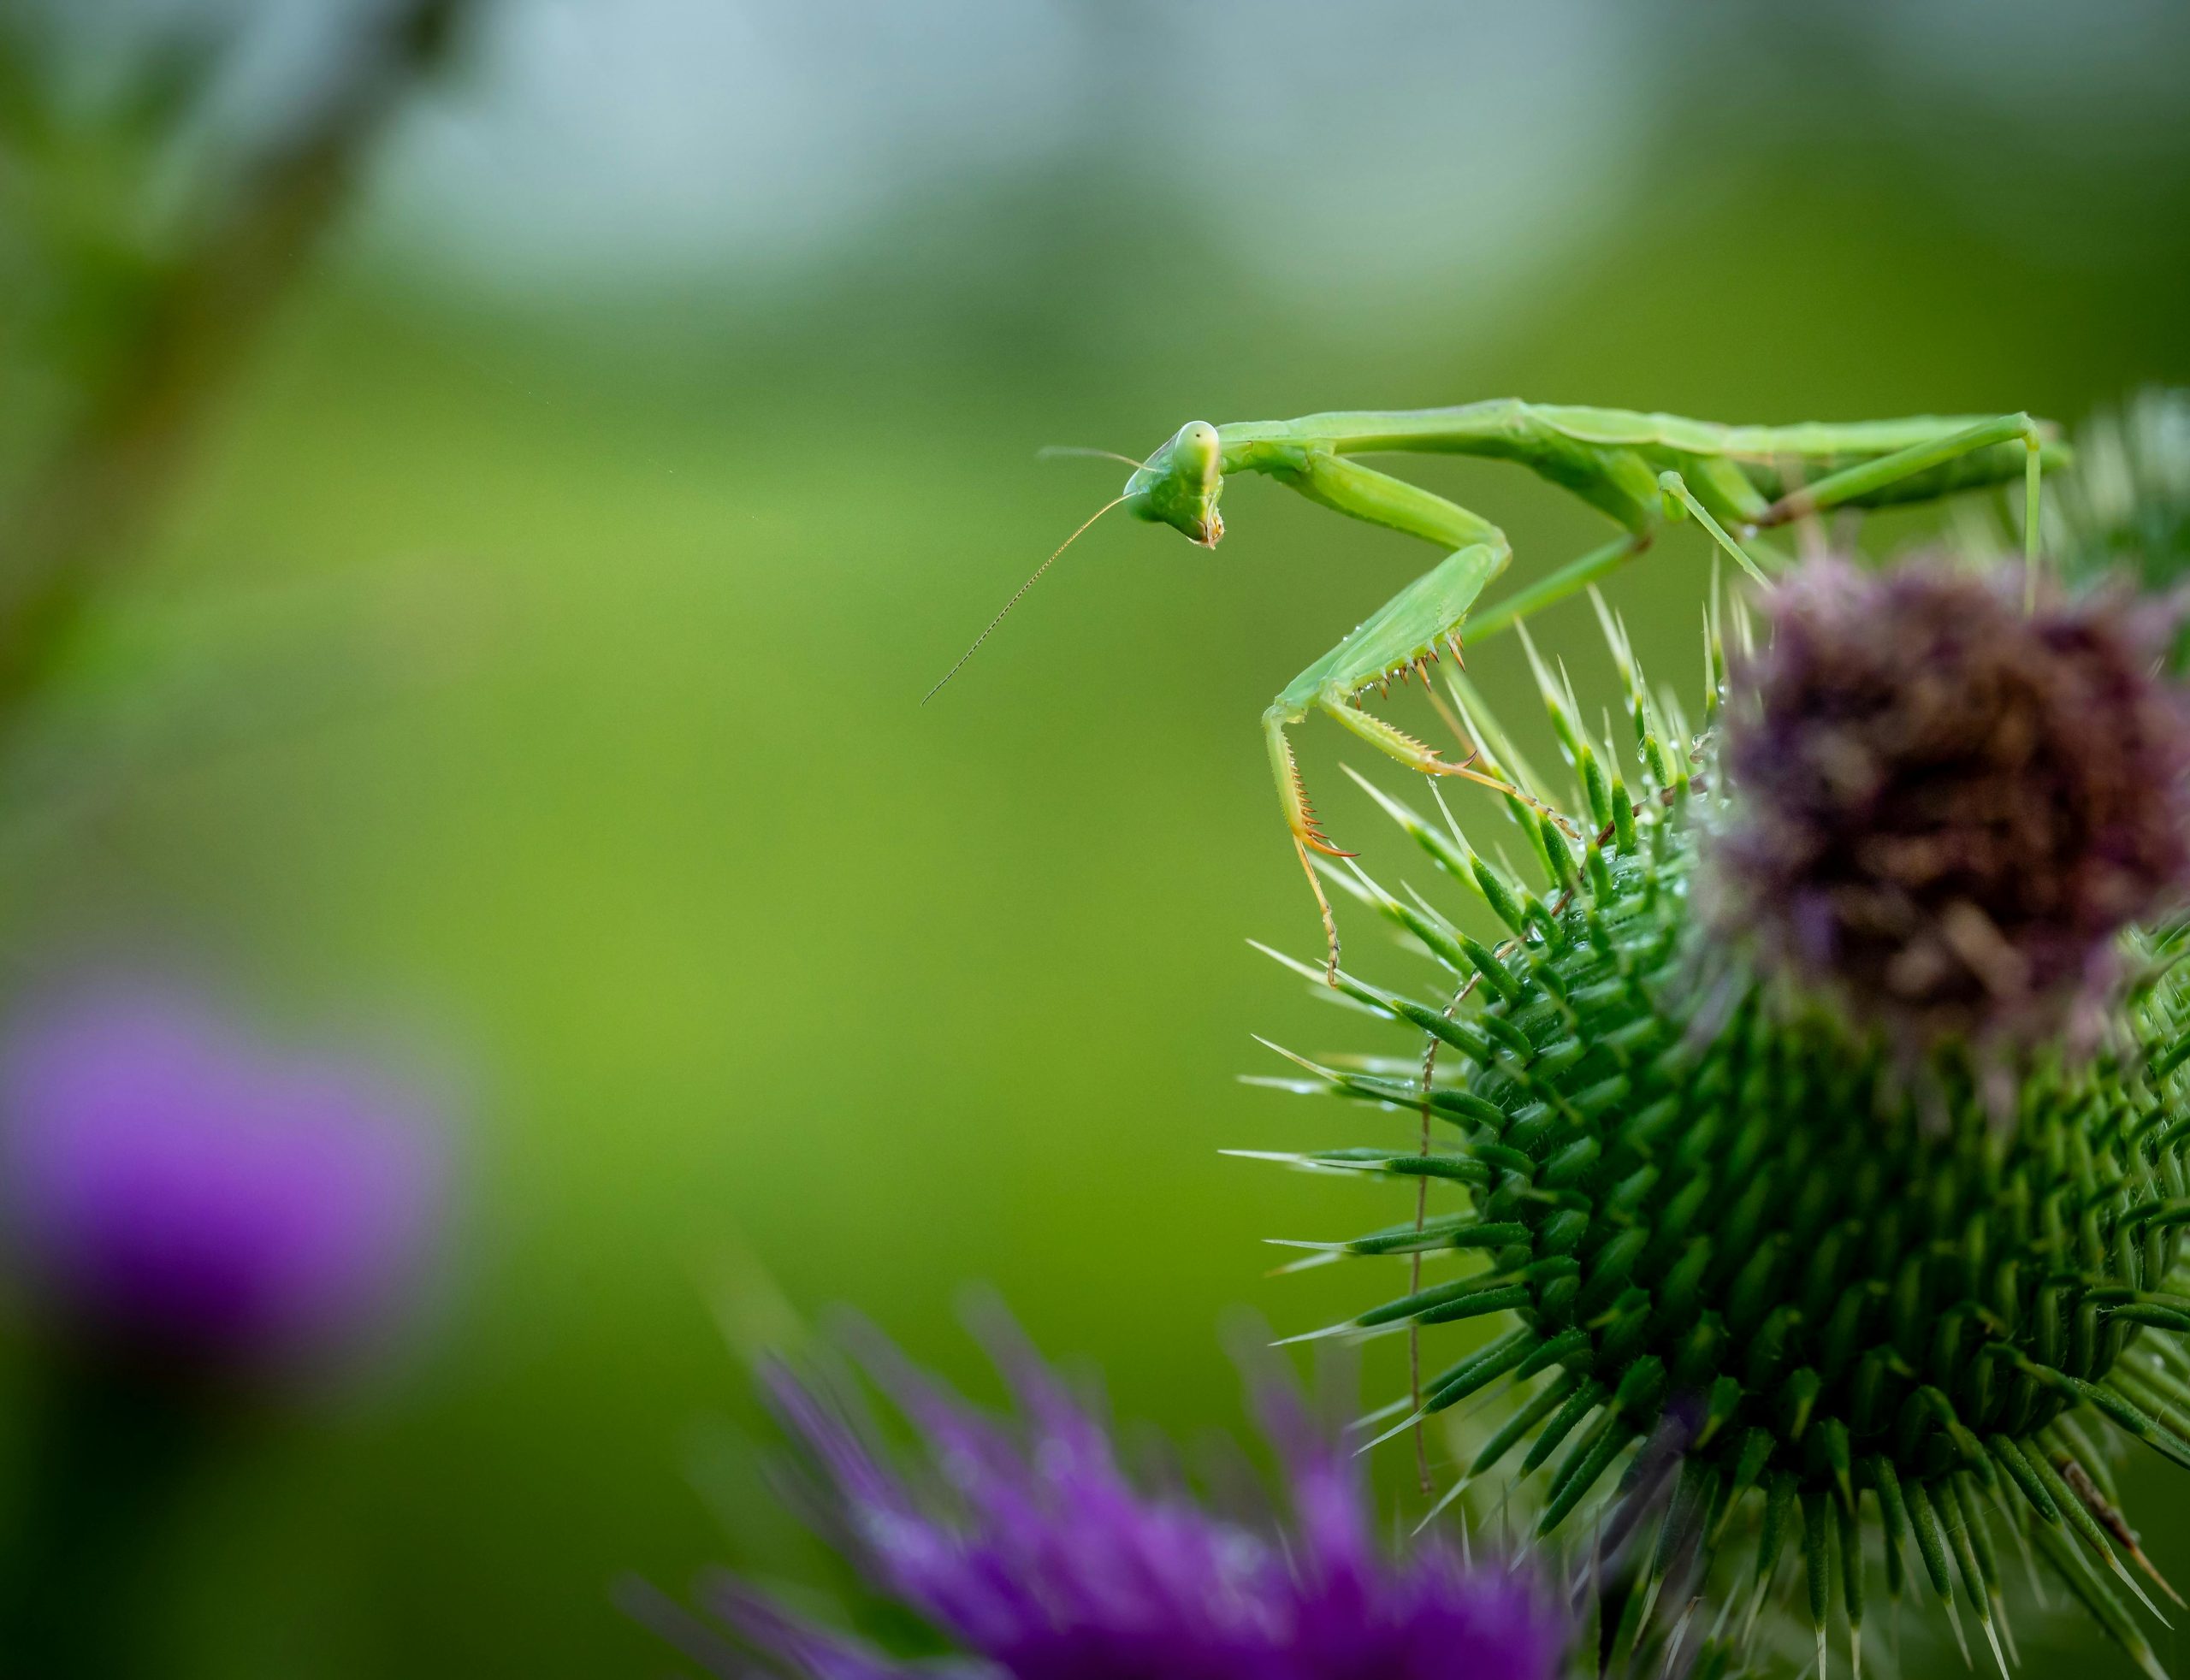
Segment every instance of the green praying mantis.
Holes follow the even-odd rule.
[[[943,680],[947,683],[1034,582],[1095,520],[1118,506],[1213,549],[1225,531],[1218,505],[1228,474],[1261,472],[1333,511],[1429,541],[1446,554],[1287,685],[1264,712],[1262,727],[1286,822],[1322,914],[1329,949],[1326,977],[1337,983],[1339,936],[1311,854],[1349,857],[1321,831],[1286,731],[1318,710],[1398,762],[1432,777],[1460,776],[1517,792],[1472,767],[1474,752],[1455,760],[1365,708],[1366,690],[1428,669],[1443,650],[1461,658],[1463,629],[1477,642],[1607,576],[1649,548],[1665,527],[1692,516],[1752,578],[1767,576],[1742,542],[1757,532],[1841,508],[1867,509],[2024,481],[2026,563],[2035,568],[2040,473],[2068,460],[2057,428],[2023,413],[1775,426],[1727,426],[1663,414],[1498,399],[1423,411],[1325,412],[1288,421],[1185,424],[1143,462],[1115,456],[1134,469],[1120,495],[1080,527],[1020,589]],[[1577,494],[1619,524],[1622,534],[1470,618],[1479,595],[1511,561],[1511,545],[1498,526],[1453,501],[1362,464],[1356,456],[1382,453],[1451,453],[1511,461]]]

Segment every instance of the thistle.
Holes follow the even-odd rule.
[[[1402,1563],[1382,1554],[1355,1464],[1285,1381],[1264,1375],[1254,1383],[1256,1411],[1286,1472],[1290,1512],[1260,1520],[1216,1515],[1182,1489],[1145,1493],[1124,1475],[1108,1432],[998,1315],[986,1336],[1018,1401],[1022,1427],[984,1416],[920,1373],[876,1335],[865,1334],[862,1364],[924,1440],[928,1463],[909,1475],[861,1424],[846,1399],[778,1364],[764,1374],[773,1409],[806,1449],[814,1471],[798,1502],[840,1543],[878,1590],[924,1618],[967,1658],[947,1670],[902,1660],[813,1623],[735,1576],[715,1575],[701,1594],[736,1644],[648,1588],[626,1588],[625,1605],[714,1672],[740,1677],[782,1672],[824,1680],[904,1680],[943,1672],[984,1680],[1551,1680],[1566,1631],[1529,1574],[1474,1566],[1441,1545],[1418,1547]]]
[[[66,1677],[155,1671],[169,1658],[155,1612],[186,1502],[271,1421],[268,1402],[306,1377],[350,1365],[416,1304],[438,1247],[448,1171],[448,1135],[437,1106],[421,1091],[360,1060],[302,1056],[269,1046],[200,991],[145,978],[106,976],[50,991],[21,1010],[0,1040],[0,1251],[36,1334],[18,1411],[25,1438],[8,1569],[0,1572],[0,1643],[9,1672]]]
[[[55,1336],[186,1382],[249,1383],[326,1360],[352,1357],[415,1302],[439,1235],[448,1167],[447,1128],[423,1093],[364,1063],[279,1052],[257,1041],[201,995],[148,979],[108,977],[56,991],[23,1014],[0,1044],[0,1237]]]
[[[1305,1242],[1304,1266],[1374,1256],[1416,1256],[1409,1291],[1317,1334],[1451,1336],[1465,1351],[1419,1382],[1392,1435],[1467,1402],[1493,1419],[1446,1499],[1486,1480],[1536,1501],[1537,1535],[1579,1542],[1601,1570],[1620,1535],[1632,1587],[1608,1603],[1610,1659],[1658,1637],[1672,1661],[1692,1626],[1720,1652],[1746,1638],[1790,1573],[1826,1671],[1829,1624],[1843,1618],[1858,1673],[1873,1568],[1894,1599],[1928,1582],[1962,1638],[1960,1599],[2006,1669],[2000,1535],[2046,1565],[2151,1675],[2163,1672],[2122,1594],[2153,1604],[2131,1566],[2157,1581],[2119,1510],[2110,1463],[2118,1440],[2190,1467],[2190,1280],[2176,1275],[2177,1228],[2190,1219],[2184,1077],[2190,1002],[2172,935],[2120,926],[2158,901],[2154,890],[2081,921],[2062,973],[2122,977],[2086,994],[2105,1027],[2082,1056],[2057,1038],[2026,1038],[2010,1067],[1970,1041],[1984,999],[1962,997],[1918,1047],[1847,1003],[1877,953],[1843,940],[1831,973],[1773,971],[1808,912],[1748,896],[1762,938],[1732,938],[1703,911],[1763,882],[1741,839],[1762,817],[1728,766],[1768,772],[1756,728],[1728,714],[1724,616],[1708,614],[1702,735],[1647,685],[1621,628],[1598,604],[1625,689],[1628,752],[1586,735],[1571,689],[1529,654],[1577,791],[1562,802],[1529,770],[1463,677],[1447,681],[1478,765],[1512,785],[1501,802],[1533,878],[1494,862],[1453,818],[1370,791],[1468,902],[1449,910],[1352,869],[1330,878],[1396,926],[1441,972],[1427,994],[1339,975],[1342,993],[1405,1032],[1376,1058],[1301,1058],[1286,1085],[1422,1117],[1415,1146],[1347,1148],[1280,1157],[1315,1170],[1397,1178],[1456,1202],[1349,1240]],[[1862,852],[1862,802],[1826,813],[1841,828],[1815,857]],[[1872,611],[1909,583],[1848,577]],[[1425,1257],[1470,1266],[1460,1276],[1423,1283]],[[2179,787],[2142,789],[2160,813],[2179,813]],[[1832,684],[1790,683],[1803,705],[1826,706]],[[2070,845],[2050,866],[2071,873],[2096,863]],[[1984,667],[1980,660],[1933,673],[1950,684]],[[1484,1340],[1442,1329],[1490,1320]]]

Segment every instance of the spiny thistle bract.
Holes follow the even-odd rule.
[[[1821,1672],[1837,1600],[1858,1667],[1872,1557],[1896,1600],[1919,1576],[1941,1596],[1960,1640],[1959,1594],[1999,1656],[2005,1628],[1998,1529],[2047,1564],[2149,1674],[2163,1672],[2116,1586],[2152,1604],[2117,1552],[2157,1581],[2117,1508],[2107,1437],[2119,1434],[2190,1467],[2190,1281],[2176,1274],[2178,1227],[2190,1221],[2184,1076],[2190,1001],[2169,935],[2131,935],[2130,974],[2090,1056],[2026,1045],[1999,1124],[1998,1065],[1950,1043],[1919,1059],[1825,1000],[1787,997],[1696,912],[1695,889],[1731,800],[1715,762],[1727,667],[1721,636],[1708,634],[1704,732],[1698,737],[1643,682],[1624,635],[1598,604],[1625,684],[1640,778],[1631,786],[1615,752],[1583,736],[1571,689],[1536,671],[1580,797],[1562,817],[1463,678],[1447,678],[1479,762],[1521,791],[1502,800],[1542,879],[1534,887],[1488,861],[1456,825],[1370,790],[1432,861],[1502,926],[1490,944],[1411,890],[1394,896],[1359,870],[1331,877],[1409,935],[1446,971],[1442,994],[1423,998],[1341,973],[1343,993],[1409,1032],[1383,1058],[1294,1059],[1310,1077],[1276,1082],[1422,1115],[1419,1147],[1347,1148],[1280,1157],[1305,1167],[1449,1186],[1465,1204],[1314,1250],[1301,1263],[1441,1251],[1487,1262],[1317,1333],[1358,1335],[1499,1316],[1508,1327],[1422,1381],[1408,1423],[1501,1391],[1503,1419],[1460,1468],[1458,1486],[1495,1475],[1540,1500],[1540,1535],[1628,1530],[1642,1521],[1646,1438],[1678,1449],[1672,1491],[1628,1550],[1637,1574],[1606,1648],[1609,1661],[1670,1619],[1670,1663],[1691,1619],[1727,1661],[1794,1554]]]
[[[2124,571],[2149,590],[2163,590],[2181,583],[2190,571],[2190,390],[2156,387],[2140,392],[2117,411],[2097,417],[2080,430],[2076,442],[2077,470],[2063,477],[2046,508],[2046,544],[2072,579]]]

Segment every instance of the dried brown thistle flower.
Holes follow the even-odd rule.
[[[2045,589],[2027,612],[2019,568],[1964,568],[1924,557],[1881,573],[1834,559],[1806,564],[1767,599],[1774,636],[1740,676],[1724,748],[1731,794],[1714,850],[1718,909],[1755,936],[1765,956],[1800,980],[1821,985],[1856,1013],[1926,1042],[1956,1032],[1991,1042],[2057,1031],[2089,1015],[2116,984],[2116,934],[2181,899],[2190,879],[2190,709],[2156,668],[2176,613],[2121,594],[2064,599]]]

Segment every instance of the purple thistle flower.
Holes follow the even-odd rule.
[[[1766,600],[1775,635],[1747,669],[1727,725],[1725,757],[1732,797],[1713,857],[1725,918],[1755,932],[1767,959],[1918,1043],[1954,1032],[2003,1044],[2087,1020],[2109,1000],[2118,978],[2114,938],[2122,928],[2181,905],[2190,885],[2190,719],[2182,691],[2157,673],[2180,606],[2099,593],[2066,600],[2045,589],[2027,612],[2018,569],[1968,570],[1921,558],[1880,574],[1835,560],[1814,560],[1790,575]]]
[[[445,1133],[428,1101],[360,1063],[278,1050],[257,1041],[199,995],[150,980],[107,979],[58,991],[25,1014],[0,1042],[0,1204],[15,1257],[51,1319],[105,1344],[217,1369],[275,1366],[340,1352],[390,1319],[418,1281],[439,1222],[447,1166]]]
[[[1181,1489],[1147,1494],[1125,1476],[1109,1435],[1007,1322],[987,1335],[1023,1419],[1016,1428],[984,1416],[909,1364],[878,1335],[866,1336],[862,1364],[922,1437],[928,1475],[909,1478],[841,1407],[780,1364],[763,1372],[773,1408],[806,1446],[820,1474],[820,1520],[879,1591],[916,1611],[969,1656],[943,1668],[903,1661],[809,1623],[733,1576],[711,1576],[701,1596],[743,1646],[808,1680],[897,1680],[938,1672],[985,1680],[1549,1680],[1560,1658],[1566,1628],[1533,1578],[1498,1567],[1477,1572],[1435,1541],[1392,1559],[1376,1544],[1370,1505],[1352,1457],[1310,1417],[1296,1390],[1275,1377],[1254,1384],[1255,1411],[1284,1468],[1291,1521],[1240,1522],[1212,1514]],[[637,1607],[692,1655],[728,1676],[755,1672],[728,1644],[655,1598]]]

